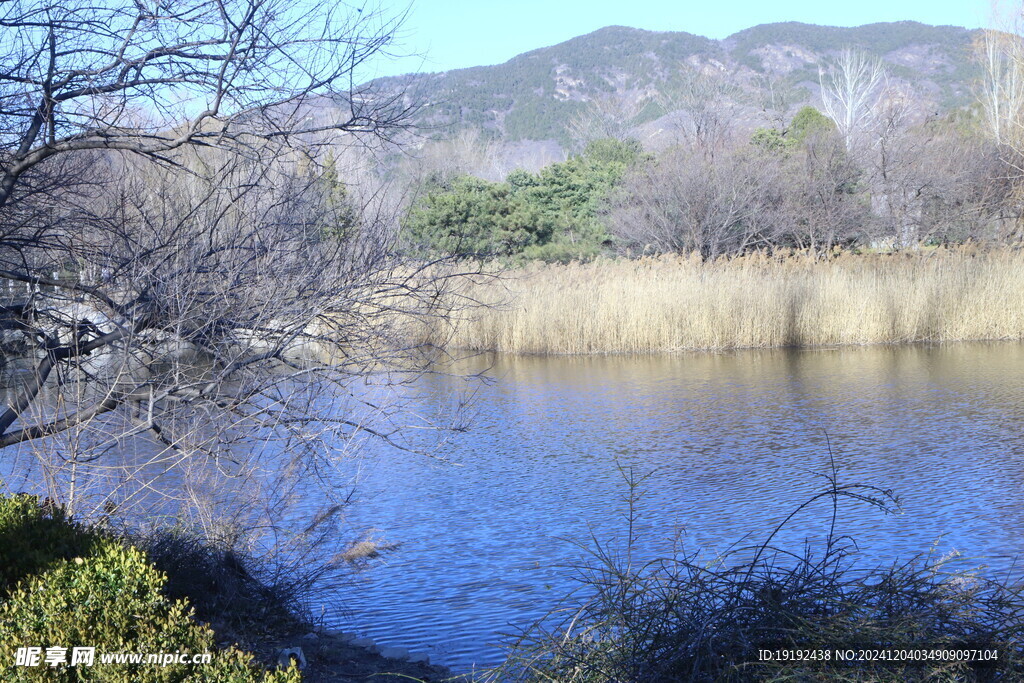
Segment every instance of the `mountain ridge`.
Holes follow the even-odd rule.
[[[554,140],[567,147],[574,141],[568,124],[597,102],[618,104],[626,113],[635,102],[647,102],[646,113],[632,112],[630,124],[640,135],[669,127],[682,118],[679,102],[696,77],[719,81],[726,101],[745,125],[754,122],[767,84],[786,92],[794,106],[821,103],[817,85],[819,69],[828,69],[844,46],[858,49],[884,61],[893,87],[900,87],[922,111],[951,111],[971,103],[973,82],[981,72],[971,55],[982,31],[954,26],[935,26],[912,21],[874,23],[848,28],[789,22],[756,25],[717,40],[682,31],[654,31],[624,26],[608,26],[557,44],[526,51],[500,64],[388,77],[371,81],[367,88],[386,96],[401,93],[425,101],[416,123],[439,137],[464,129],[476,129],[495,141]]]

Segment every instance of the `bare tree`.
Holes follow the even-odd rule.
[[[1022,37],[1020,9],[1019,3],[1009,3],[1012,13],[999,18],[997,10],[993,21],[999,28],[985,30],[978,44],[978,55],[984,72],[978,84],[977,96],[984,118],[985,128],[990,138],[1001,150],[1006,172],[1017,198],[1016,205],[1024,194],[1021,180],[1024,169],[1024,72],[1024,41]],[[1019,212],[1014,219],[1001,221],[1006,226],[1013,225],[1002,232],[1018,240],[1023,232]],[[1001,8],[993,4],[994,11]]]
[[[784,204],[784,188],[779,181],[779,169],[775,159],[767,156],[756,156],[753,150],[729,150],[712,159],[695,150],[675,148],[664,153],[655,162],[637,167],[628,177],[611,213],[612,228],[620,243],[632,252],[677,253],[699,252],[705,260],[773,245],[780,226],[781,209]]]
[[[1010,143],[1022,125],[1021,116],[1024,105],[1024,49],[1019,36],[1001,31],[987,30],[983,34],[979,50],[984,73],[978,94],[988,131],[997,144]]]
[[[840,54],[833,68],[826,74],[823,70],[818,73],[823,107],[826,113],[837,125],[848,151],[853,151],[861,134],[873,126],[878,116],[878,105],[886,78],[885,70],[880,60],[872,58],[861,52],[845,48]]]
[[[93,149],[120,150],[164,160],[168,151],[191,145],[236,147],[254,138],[286,141],[318,132],[340,130],[388,136],[404,123],[410,110],[399,97],[383,97],[351,87],[363,62],[382,53],[391,44],[397,24],[371,12],[346,15],[329,3],[286,3],[279,0],[225,0],[172,3],[66,1],[47,3],[14,0],[0,4],[0,26],[4,27],[0,73],[0,208],[14,198],[18,180],[34,167],[56,155]],[[339,121],[306,127],[310,107],[323,97],[344,98],[348,114]]]
[[[437,176],[448,179],[461,175],[472,175],[494,181],[500,181],[508,173],[501,162],[498,143],[485,137],[478,129],[468,128],[459,131],[449,138],[429,141],[424,144],[415,163],[417,173],[427,176]]]
[[[784,129],[793,111],[805,98],[804,94],[798,88],[771,74],[759,75],[753,79],[758,106],[762,117],[769,126],[780,130]]]
[[[665,109],[680,111],[684,115],[683,128],[687,141],[709,158],[726,147],[731,140],[735,116],[735,103],[732,98],[733,90],[722,75],[692,68],[686,68],[680,72],[678,81],[664,98]]]
[[[350,12],[330,3],[297,6],[276,0],[165,2],[12,2],[0,4],[0,277],[23,292],[0,308],[4,342],[24,348],[0,414],[0,446],[35,461],[61,502],[74,503],[88,481],[103,480],[96,503],[126,501],[160,489],[153,482],[202,463],[201,471],[256,481],[252,473],[268,465],[328,478],[351,441],[369,435],[400,446],[402,420],[393,401],[399,386],[426,366],[415,327],[444,317],[451,274],[443,265],[405,262],[391,249],[394,237],[377,215],[342,219],[317,168],[318,148],[332,130],[386,140],[406,124],[411,106],[400,96],[385,97],[354,87],[363,63],[389,49],[397,24],[368,10]],[[315,106],[340,103],[345,114],[335,122],[312,116]],[[145,456],[125,456],[135,444]]]
[[[596,140],[610,138],[623,140],[627,138],[645,108],[652,103],[651,98],[643,96],[620,97],[611,94],[596,97],[586,102],[583,108],[571,118],[568,124],[568,131],[578,150],[582,151],[590,143]]]
[[[999,147],[990,141],[961,135],[941,128],[933,131],[926,129],[915,132],[926,139],[918,164],[924,179],[922,183],[922,208],[918,239],[940,243],[960,243],[970,240],[981,243],[1010,242],[1020,239],[1011,233],[1016,226],[1015,217],[1020,215],[1019,198],[1015,191],[1013,179],[1006,173],[1005,161],[1001,156]]]
[[[882,237],[898,248],[911,248],[927,241],[961,241],[967,239],[988,241],[1005,232],[1000,214],[1011,207],[1013,194],[1011,177],[999,160],[999,144],[980,136],[959,130],[949,122],[930,117],[924,120],[914,116],[910,95],[890,90],[882,105],[873,135],[875,144],[865,161],[866,179],[872,193],[872,206]]]
[[[347,444],[362,434],[403,445],[395,391],[424,367],[411,325],[442,313],[443,273],[403,261],[389,252],[390,237],[382,224],[365,219],[342,239],[327,237],[338,219],[315,178],[296,178],[288,169],[253,163],[241,156],[207,155],[205,160],[177,158],[192,174],[120,166],[102,193],[62,217],[75,225],[74,236],[41,256],[90,264],[91,274],[36,279],[42,287],[7,318],[39,349],[25,359],[29,379],[9,401],[2,446],[37,445],[40,465],[70,503],[89,481],[120,506],[154,487],[154,472],[163,477],[168,463],[178,472],[204,464],[243,480],[286,459],[328,480]],[[142,438],[145,456],[123,459],[126,443]],[[117,446],[117,457],[95,457]],[[117,472],[116,487],[103,473]]]
[[[846,150],[843,139],[836,131],[820,130],[812,133],[782,164],[783,182],[786,186],[785,227],[780,231],[779,242],[808,250],[817,256],[826,256],[838,245],[848,245],[866,234],[871,223],[867,193],[860,187],[863,173]]]
[[[880,107],[873,135],[876,143],[867,163],[873,192],[872,201],[875,214],[881,219],[884,237],[894,240],[894,246],[903,249],[919,244],[923,211],[923,200],[929,180],[920,163],[923,158],[926,141],[923,136],[913,134],[914,125],[909,98],[899,92],[890,94]]]

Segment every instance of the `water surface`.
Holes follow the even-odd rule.
[[[861,565],[868,567],[927,552],[961,551],[992,575],[1009,572],[1024,537],[1024,344],[1004,344],[781,350],[638,357],[504,357],[476,359],[461,370],[490,366],[491,383],[480,385],[449,375],[429,375],[420,386],[424,399],[414,408],[428,418],[450,408],[435,397],[475,389],[472,427],[445,447],[448,463],[369,444],[365,454],[349,463],[362,474],[346,522],[352,536],[367,530],[402,547],[355,580],[327,587],[326,623],[420,652],[460,672],[499,662],[501,635],[541,617],[575,586],[568,566],[579,562],[592,538],[620,549],[627,532],[624,471],[647,477],[640,488],[637,554],[644,559],[668,552],[677,537],[690,552],[701,548],[708,558],[733,546],[759,542],[798,505],[822,488],[833,461],[841,483],[863,482],[895,491],[903,502],[900,514],[885,515],[867,506],[846,504],[840,508],[839,531],[857,539]],[[797,517],[779,536],[776,544],[796,552],[828,533],[828,504]],[[41,480],[27,457],[5,459],[0,471],[11,490],[29,489]],[[326,502],[309,486],[302,520]],[[146,449],[135,440],[121,455],[125,463]]]
[[[846,504],[840,510],[840,530],[855,537],[865,566],[927,552],[961,551],[993,574],[1010,569],[1024,536],[1024,433],[1024,346],[1016,344],[966,344],[940,347],[877,347],[848,349],[752,351],[648,357],[494,358],[491,373],[498,381],[477,391],[473,427],[452,444],[447,454],[455,465],[440,465],[412,455],[381,452],[370,457],[349,522],[358,527],[375,527],[402,548],[341,593],[344,607],[335,622],[384,641],[431,653],[433,659],[462,670],[499,661],[498,635],[544,614],[573,586],[565,567],[582,557],[576,543],[592,537],[620,544],[626,533],[623,469],[650,474],[642,486],[639,550],[647,557],[669,550],[671,538],[680,532],[687,549],[725,550],[733,544],[759,541],[797,505],[821,488],[830,466],[829,443],[841,482],[862,482],[893,489],[902,501],[902,513],[887,516],[869,507]],[[828,505],[795,519],[778,541],[794,551],[827,533]],[[461,380],[436,376],[437,388],[457,388]]]

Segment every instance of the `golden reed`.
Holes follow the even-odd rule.
[[[433,329],[432,342],[454,348],[526,354],[649,353],[683,350],[1015,339],[1024,339],[1024,250],[985,250],[967,247],[898,254],[842,255],[820,262],[799,254],[783,257],[758,254],[703,263],[697,258],[675,257],[598,261],[586,264],[536,265],[508,273],[497,281],[469,286],[464,294],[492,306],[466,313],[449,327]]]

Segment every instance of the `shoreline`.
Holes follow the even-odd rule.
[[[524,352],[456,347],[448,347],[448,351],[462,352],[470,354],[459,359],[488,355],[504,357],[537,359],[542,358],[577,359],[604,357],[651,357],[680,356],[690,354],[723,354],[735,352],[770,351],[841,351],[855,349],[867,349],[887,347],[894,348],[921,346],[949,346],[967,344],[1024,344],[1024,337],[1006,337],[1004,338],[969,338],[965,339],[896,341],[814,345],[742,346],[703,348],[686,348],[644,351],[595,351],[586,353],[556,352]]]

